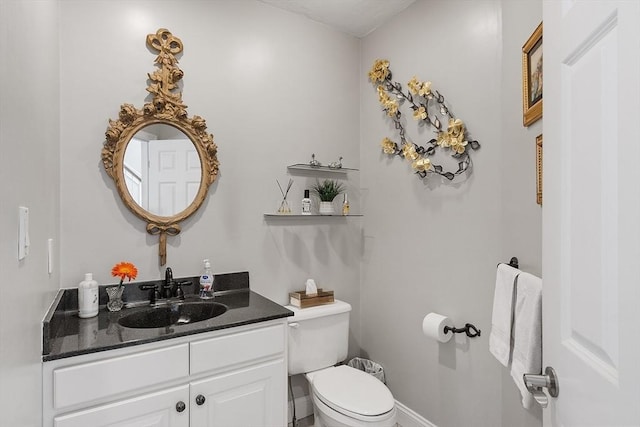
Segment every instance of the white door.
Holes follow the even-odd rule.
[[[54,421],[54,427],[189,427],[189,391],[188,384],[154,393],[146,394],[141,396],[56,417]]]
[[[194,145],[190,140],[186,139],[178,140],[153,140],[148,145],[149,159],[148,172],[149,181],[148,190],[149,211],[160,216],[172,216],[186,209],[193,201],[200,187],[201,171],[200,160]]]
[[[286,368],[283,359],[217,376],[212,378],[191,383],[191,427],[253,427],[286,426],[287,422],[285,413],[286,403]]]
[[[148,154],[147,149],[148,141],[137,137],[138,133],[129,142],[126,149],[123,162],[125,183],[130,195],[137,204],[148,211]]]
[[[543,4],[544,84],[543,309],[544,365],[554,367],[559,380],[559,395],[544,412],[544,426],[640,426],[640,99],[640,1],[545,0]]]

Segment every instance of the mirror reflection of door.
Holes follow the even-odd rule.
[[[148,182],[148,168],[142,166],[148,164],[147,155],[147,146],[148,140],[141,137],[139,132],[136,136],[131,139],[127,146],[124,158],[124,175],[127,188],[133,200],[140,206],[148,211],[148,190],[147,186]]]
[[[184,210],[194,200],[199,188],[201,175],[199,158],[195,148],[189,139],[183,140],[157,140],[148,144],[149,161],[148,194],[149,211],[161,216],[171,216]]]
[[[160,124],[147,127],[143,131],[139,131],[128,143],[124,158],[124,171],[126,186],[132,198],[137,204],[150,213],[161,216],[172,216],[186,209],[194,200],[200,187],[201,171],[200,159],[193,143],[181,132],[169,125]]]

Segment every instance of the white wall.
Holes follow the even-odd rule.
[[[540,266],[538,208],[535,204],[535,185],[530,189],[528,173],[535,172],[533,155],[510,146],[526,141],[514,141],[521,133],[520,70],[511,66],[518,59],[528,26],[516,34],[514,29],[522,26],[524,12],[516,13],[517,4],[507,5],[509,22],[503,35],[502,3],[498,1],[418,1],[393,20],[364,39],[362,47],[361,157],[365,240],[361,285],[362,329],[362,347],[371,358],[383,364],[388,373],[388,384],[397,399],[440,427],[473,425],[484,426],[540,425],[538,414],[527,413],[519,406],[514,385],[504,380],[503,369],[487,350],[496,264],[516,254],[522,258],[524,267]],[[366,72],[377,57],[389,59],[395,80],[405,84],[413,75],[428,81],[445,96],[455,115],[466,123],[472,137],[482,143],[482,149],[472,153],[474,169],[472,177],[460,185],[449,185],[432,176],[427,184],[411,174],[410,166],[399,158],[387,159],[378,145],[385,135],[399,141],[390,122],[381,111],[373,85],[367,79]],[[421,319],[431,311],[449,315],[457,325],[472,322],[484,332],[480,338],[471,339],[459,335],[453,343],[441,344],[426,339],[421,332]],[[416,127],[409,110],[405,115],[410,135],[417,138]],[[503,227],[506,218],[518,208],[525,211],[508,218],[508,230]],[[515,56],[504,67],[502,61],[504,53]],[[504,237],[518,226],[527,231]],[[533,201],[533,206],[519,207],[522,200]],[[520,250],[532,244],[533,250]],[[525,21],[540,19],[534,15]],[[504,126],[506,118],[514,122]]]
[[[536,136],[542,134],[543,118],[528,127],[522,125],[522,46],[542,20],[542,3],[538,0],[502,0],[502,29],[503,33],[502,48],[502,118],[503,144],[501,169],[503,185],[503,258],[508,259],[512,256],[517,256],[523,269],[539,276],[542,272],[542,251],[541,247],[542,207],[536,203]]]
[[[123,207],[112,181],[102,169],[100,154],[108,119],[116,117],[121,104],[127,102],[141,107],[146,98],[147,73],[154,71],[154,56],[145,45],[146,35],[164,26],[183,41],[184,49],[179,65],[184,72],[183,98],[190,114],[203,116],[219,148],[220,176],[199,212],[184,223],[181,235],[168,238],[168,264],[177,276],[199,274],[203,258],[210,258],[216,272],[250,271],[252,288],[279,303],[288,302],[288,291],[300,289],[311,276],[323,287],[334,289],[338,297],[354,303],[358,314],[360,227],[359,220],[265,220],[262,213],[275,211],[280,195],[275,179],[286,185],[288,178],[286,165],[309,161],[312,152],[325,164],[343,155],[345,166],[358,168],[359,40],[307,19],[255,1],[84,1],[62,0],[61,5],[61,186],[62,287],[75,286],[85,272],[92,272],[100,283],[112,282],[110,267],[117,262],[125,259],[139,266],[139,280],[160,278],[164,270],[158,266],[158,239],[145,233],[145,224]],[[304,191],[315,178],[297,175],[289,197],[298,210]],[[350,196],[357,202],[358,173],[349,177]]]
[[[47,272],[47,238],[53,238],[57,248],[58,234],[58,151],[59,135],[58,34],[57,1],[33,1],[1,0],[0,5],[0,134],[0,183],[0,229],[2,233],[0,248],[0,358],[0,424],[8,426],[36,426],[41,424],[41,342],[42,318],[58,287],[58,274],[57,263],[51,276]],[[30,254],[22,261],[17,260],[18,206],[28,207],[30,211]]]
[[[519,258],[521,269],[541,276],[542,268],[542,209],[536,202],[536,174],[535,170],[536,148],[536,136],[542,133],[542,119],[527,128],[522,125],[522,47],[542,19],[542,3],[538,0],[502,0],[502,99],[502,159],[500,168],[502,176],[502,259],[507,260],[514,256]],[[502,385],[502,426],[536,427],[542,424],[542,409],[537,405],[529,411],[522,408],[517,388],[507,369],[499,365]]]

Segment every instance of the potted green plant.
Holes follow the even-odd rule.
[[[321,182],[317,181],[312,187],[313,192],[317,195],[320,200],[320,204],[319,213],[322,215],[330,215],[334,214],[333,199],[343,192],[344,188],[343,184],[337,181],[328,179]]]

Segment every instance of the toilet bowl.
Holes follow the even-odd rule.
[[[315,419],[315,427],[394,427],[396,420],[396,411],[394,399],[388,388],[376,378],[364,372],[345,365],[342,365],[304,374],[309,382],[313,402]]]
[[[385,384],[371,375],[357,369],[344,365],[334,366],[338,363],[344,361],[347,355],[349,315],[351,307],[348,303],[337,300],[331,304],[302,309],[292,306],[286,307],[295,313],[289,319],[288,362],[289,375],[304,374],[309,383],[314,410],[315,427],[393,427],[396,421],[396,411],[394,398]]]

